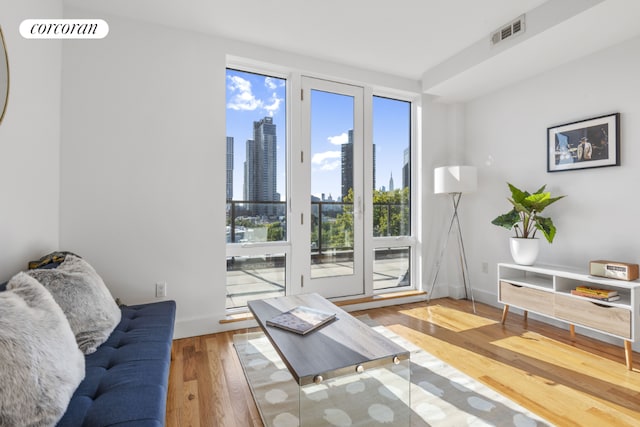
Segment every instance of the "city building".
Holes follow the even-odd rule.
[[[353,186],[353,130],[348,130],[348,141],[346,144],[342,144],[341,149],[341,199],[343,200]],[[376,145],[373,143],[373,184],[372,188],[376,189]]]
[[[346,144],[342,144],[341,149],[341,193],[342,199],[343,201],[348,194],[349,190],[353,188],[353,130],[348,130],[348,141]]]
[[[233,200],[233,182],[234,160],[234,138],[227,136],[226,139],[226,201]]]
[[[404,158],[402,170],[402,187],[403,189],[409,187],[410,183],[410,148],[406,148],[404,151]]]
[[[253,123],[253,140],[246,140],[246,160],[244,166],[244,200],[251,202],[271,202],[280,200],[280,196],[277,190],[276,176],[277,172],[277,148],[276,127],[271,117],[267,117]],[[264,204],[255,204],[252,209],[255,215],[275,215],[278,210],[278,205]]]

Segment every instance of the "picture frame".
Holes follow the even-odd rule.
[[[620,112],[550,127],[547,130],[547,172],[553,172],[620,165],[620,137],[619,132]]]

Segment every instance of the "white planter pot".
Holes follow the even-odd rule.
[[[518,238],[512,237],[510,240],[510,249],[512,257],[515,263],[521,265],[533,265],[537,258],[539,251],[539,239],[536,238],[532,239]]]

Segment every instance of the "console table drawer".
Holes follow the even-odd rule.
[[[561,295],[555,295],[555,317],[575,324],[589,327],[622,337],[631,339],[631,311],[621,308],[602,305],[597,303]]]
[[[535,312],[540,314],[553,315],[554,294],[551,292],[515,285],[509,282],[500,281],[500,297],[502,302],[509,305],[513,305],[517,307]]]

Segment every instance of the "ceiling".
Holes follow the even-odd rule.
[[[640,0],[393,0],[325,0],[321,2],[298,0],[236,0],[232,1],[192,0],[64,0],[64,4],[100,13],[105,13],[238,40],[325,60],[367,69],[422,82],[423,92],[439,97],[446,102],[464,101],[567,61],[640,34]],[[525,32],[492,48],[489,41],[490,34],[522,14],[526,14]]]

